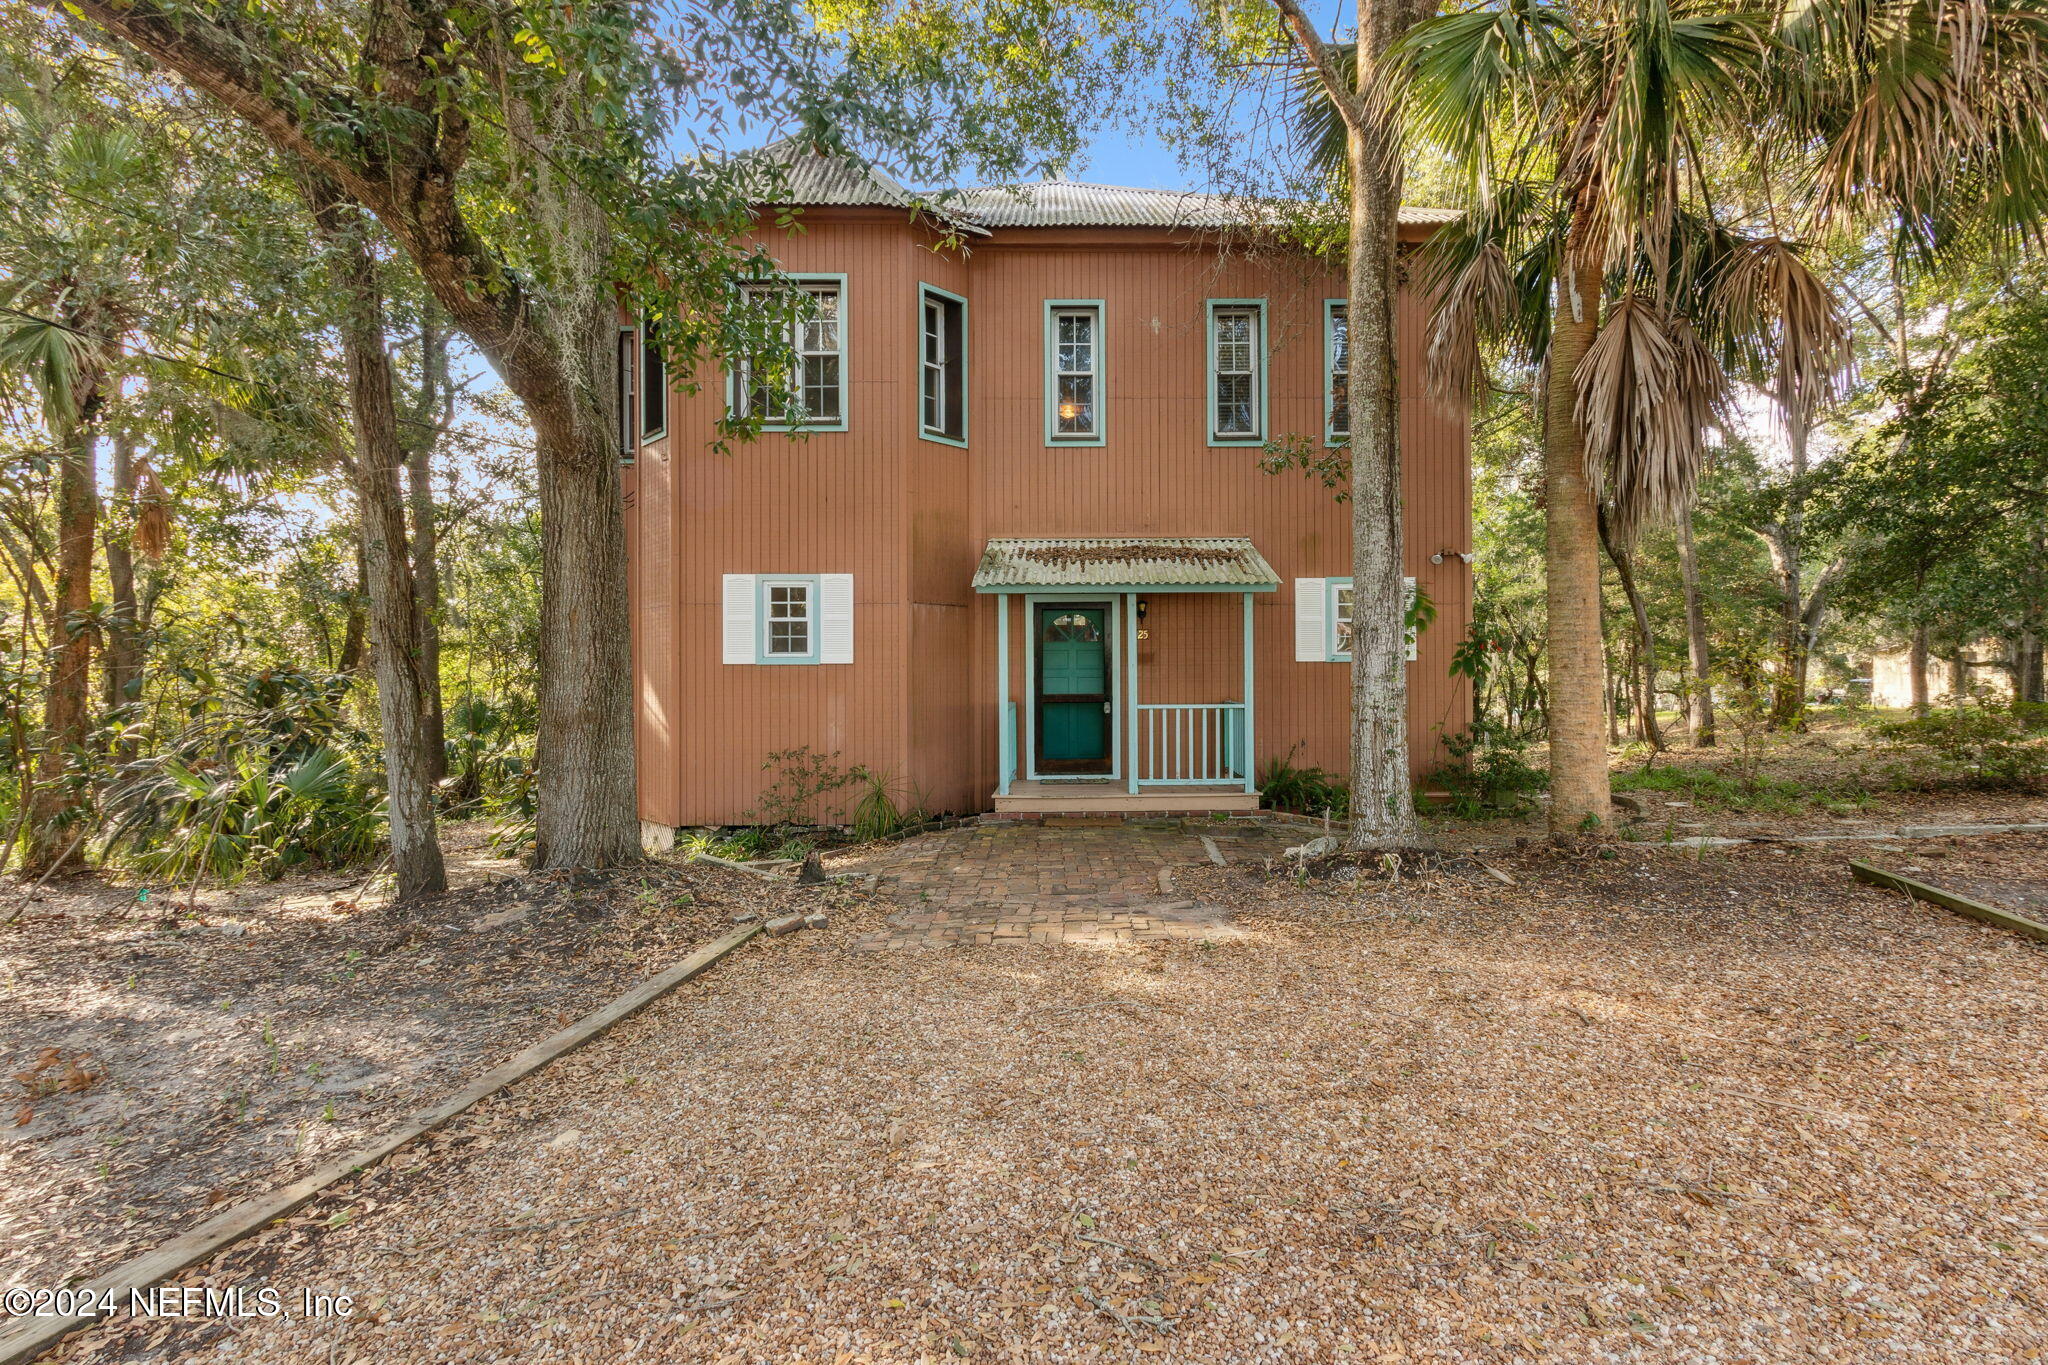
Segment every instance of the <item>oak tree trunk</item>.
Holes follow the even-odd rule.
[[[1662,732],[1655,713],[1655,684],[1657,668],[1653,630],[1645,602],[1636,583],[1628,550],[1613,539],[1605,513],[1599,511],[1597,523],[1599,532],[1631,610],[1635,628],[1635,640],[1633,653],[1632,684],[1640,717],[1639,726],[1643,739],[1658,751],[1665,747]]]
[[[109,621],[103,647],[104,709],[110,713],[139,699],[143,660],[140,606],[136,591],[133,538],[138,482],[134,433],[123,423],[113,433],[111,483],[118,514],[108,518],[103,534],[109,581]],[[135,747],[132,740],[125,740],[119,745],[122,758],[133,758]]]
[[[1544,466],[1546,599],[1549,640],[1548,703],[1551,781],[1550,829],[1554,838],[1605,827],[1612,819],[1607,747],[1602,732],[1605,673],[1596,498],[1586,468],[1585,441],[1577,419],[1575,374],[1598,331],[1602,278],[1592,224],[1582,210],[1574,215],[1566,250],[1568,266],[1559,281],[1549,349],[1549,376],[1545,397]]]
[[[134,45],[243,118],[287,158],[332,180],[351,199],[372,211],[413,261],[435,301],[486,356],[519,399],[535,430],[542,519],[543,568],[536,860],[539,866],[614,865],[640,859],[623,513],[615,447],[615,385],[609,375],[616,318],[610,218],[572,169],[593,129],[584,106],[566,94],[544,106],[513,97],[500,103],[515,208],[540,224],[549,249],[513,266],[492,251],[466,212],[461,192],[472,130],[458,103],[442,99],[451,75],[438,66],[441,51],[457,43],[462,14],[434,5],[377,7],[374,40],[360,54],[365,77],[390,103],[379,108],[389,125],[359,145],[323,131],[350,106],[348,93],[317,92],[226,21],[109,0],[73,0],[65,6]],[[508,33],[490,55],[509,64],[529,59]]]
[[[1930,657],[1928,628],[1925,623],[1917,623],[1913,628],[1908,653],[1908,665],[1911,708],[1916,716],[1926,716],[1930,706],[1928,672]]]
[[[351,677],[363,671],[368,661],[369,650],[367,642],[368,621],[366,607],[368,596],[368,574],[360,533],[354,541],[355,588],[348,601],[342,644],[336,664],[336,672]]]
[[[1806,628],[1804,569],[1804,507],[1808,466],[1808,423],[1797,413],[1788,413],[1787,428],[1791,473],[1783,519],[1770,539],[1779,596],[1779,666],[1774,688],[1771,724],[1777,729],[1804,730],[1808,672],[1810,664],[1810,638]]]
[[[380,728],[387,781],[391,858],[400,902],[438,894],[448,887],[437,836],[427,735],[428,694],[420,663],[420,627],[407,555],[407,528],[398,472],[403,464],[379,281],[360,215],[331,188],[315,181],[307,192],[330,253],[355,438],[354,471],[377,687]]]
[[[1354,852],[1412,846],[1417,837],[1409,764],[1407,721],[1406,611],[1396,350],[1400,168],[1379,112],[1367,108],[1349,136],[1350,218],[1347,332],[1350,353],[1349,408],[1354,595],[1351,722],[1352,821],[1346,847]],[[1397,25],[1375,23],[1372,6],[1361,6],[1360,70],[1365,73],[1399,35]]]
[[[1690,694],[1691,740],[1695,748],[1714,748],[1716,740],[1711,654],[1700,590],[1691,509],[1687,506],[1678,517],[1677,534],[1688,642],[1688,654],[1693,677]]]
[[[411,525],[411,566],[421,642],[420,664],[429,706],[427,729],[433,781],[437,784],[446,776],[445,715],[441,681],[441,580],[438,565],[438,534],[432,466],[438,440],[450,417],[454,396],[448,365],[448,338],[430,307],[422,319],[420,398],[406,441],[407,494]]]

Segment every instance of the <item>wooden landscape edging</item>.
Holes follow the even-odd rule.
[[[1852,859],[1849,865],[1855,880],[1869,884],[1903,891],[1917,899],[1941,906],[1998,927],[2009,929],[2040,941],[2048,942],[2048,925],[2019,914],[1994,906]]]
[[[374,1166],[414,1140],[437,1129],[499,1091],[535,1073],[708,969],[761,931],[758,922],[733,931],[484,1074],[460,1092],[369,1145],[322,1165],[309,1175],[277,1191],[251,1197],[160,1246],[132,1258],[76,1290],[125,1302],[131,1291],[145,1289],[203,1260],[296,1210],[345,1177]],[[24,1365],[55,1345],[62,1336],[99,1319],[82,1315],[16,1318],[0,1331],[0,1365]]]

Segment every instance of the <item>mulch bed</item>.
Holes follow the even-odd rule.
[[[2040,920],[2048,915],[2048,835],[2012,835],[1994,839],[1950,840],[1911,845],[1908,850],[1872,859],[1879,865],[1925,883]]]
[[[2038,944],[1850,880],[1838,851],[1773,845],[1694,851],[1627,846],[1487,854],[1516,884],[1452,867],[1391,879],[1270,876],[1261,862],[1176,872],[1186,891],[1234,909],[1242,932],[1227,940],[1088,951],[1058,948],[857,955],[841,932],[778,939],[469,1114],[438,1138],[184,1281],[351,1293],[360,1310],[348,1320],[114,1324],[60,1350],[66,1362],[195,1359],[247,1362],[724,1361],[1332,1362],[1782,1362],[2036,1360],[2048,1346],[2048,1122],[2048,955]],[[1951,845],[1953,858],[2024,863],[2039,847],[2007,835]]]
[[[664,861],[616,874],[523,874],[501,862],[471,885],[415,907],[350,903],[362,879],[333,876],[210,891],[197,914],[166,914],[160,901],[138,903],[134,890],[91,879],[48,885],[0,947],[0,1285],[56,1286],[87,1278],[182,1231],[222,1204],[289,1182],[398,1121],[732,927],[736,912],[769,914],[853,899],[845,889],[799,888],[712,866]]]

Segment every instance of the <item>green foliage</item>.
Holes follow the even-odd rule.
[[[1864,789],[1855,784],[1821,785],[1745,772],[1736,765],[1664,764],[1617,773],[1611,784],[1616,792],[1650,792],[1683,799],[1691,806],[1745,812],[1794,813],[1821,804],[1832,806],[1860,803]]]
[[[922,823],[928,817],[922,802],[914,797],[900,799],[891,782],[885,776],[865,767],[854,770],[863,790],[852,811],[852,833],[857,840],[864,841],[887,838],[910,826]]]
[[[859,783],[860,769],[838,766],[839,751],[821,754],[806,744],[769,754],[761,769],[774,772],[776,777],[757,799],[757,805],[746,813],[749,819],[770,826],[820,823],[819,804],[821,798]]]
[[[2002,791],[2033,791],[2048,785],[2048,706],[1988,704],[1944,706],[1918,718],[1872,720],[1867,728],[1880,745],[1894,753],[1931,755],[1936,762],[1934,769],[1916,775],[1900,769],[1900,780],[1915,786],[1954,785],[1972,789]]]
[[[1449,794],[1448,813],[1464,819],[1520,815],[1533,808],[1533,794],[1548,787],[1548,773],[1527,762],[1528,739],[1483,720],[1476,723],[1468,734],[1450,737],[1445,743],[1453,759],[1428,774],[1428,782]]]
[[[195,704],[191,722],[162,749],[121,766],[108,792],[106,857],[149,875],[178,879],[203,874],[233,881],[252,874],[273,878],[298,867],[360,866],[376,853],[383,827],[381,784],[369,736],[345,722],[339,707],[346,681],[283,668],[230,678],[226,689]]]
[[[1318,767],[1298,767],[1293,760],[1301,745],[1297,742],[1285,755],[1273,757],[1258,773],[1257,782],[1263,807],[1341,820],[1349,818],[1351,793],[1348,784],[1341,778]]]

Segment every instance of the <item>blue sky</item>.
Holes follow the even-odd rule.
[[[1090,142],[1085,163],[1074,168],[1072,178],[1096,183],[1177,190],[1202,188],[1180,163],[1174,153],[1143,129],[1113,129],[1100,131]]]

